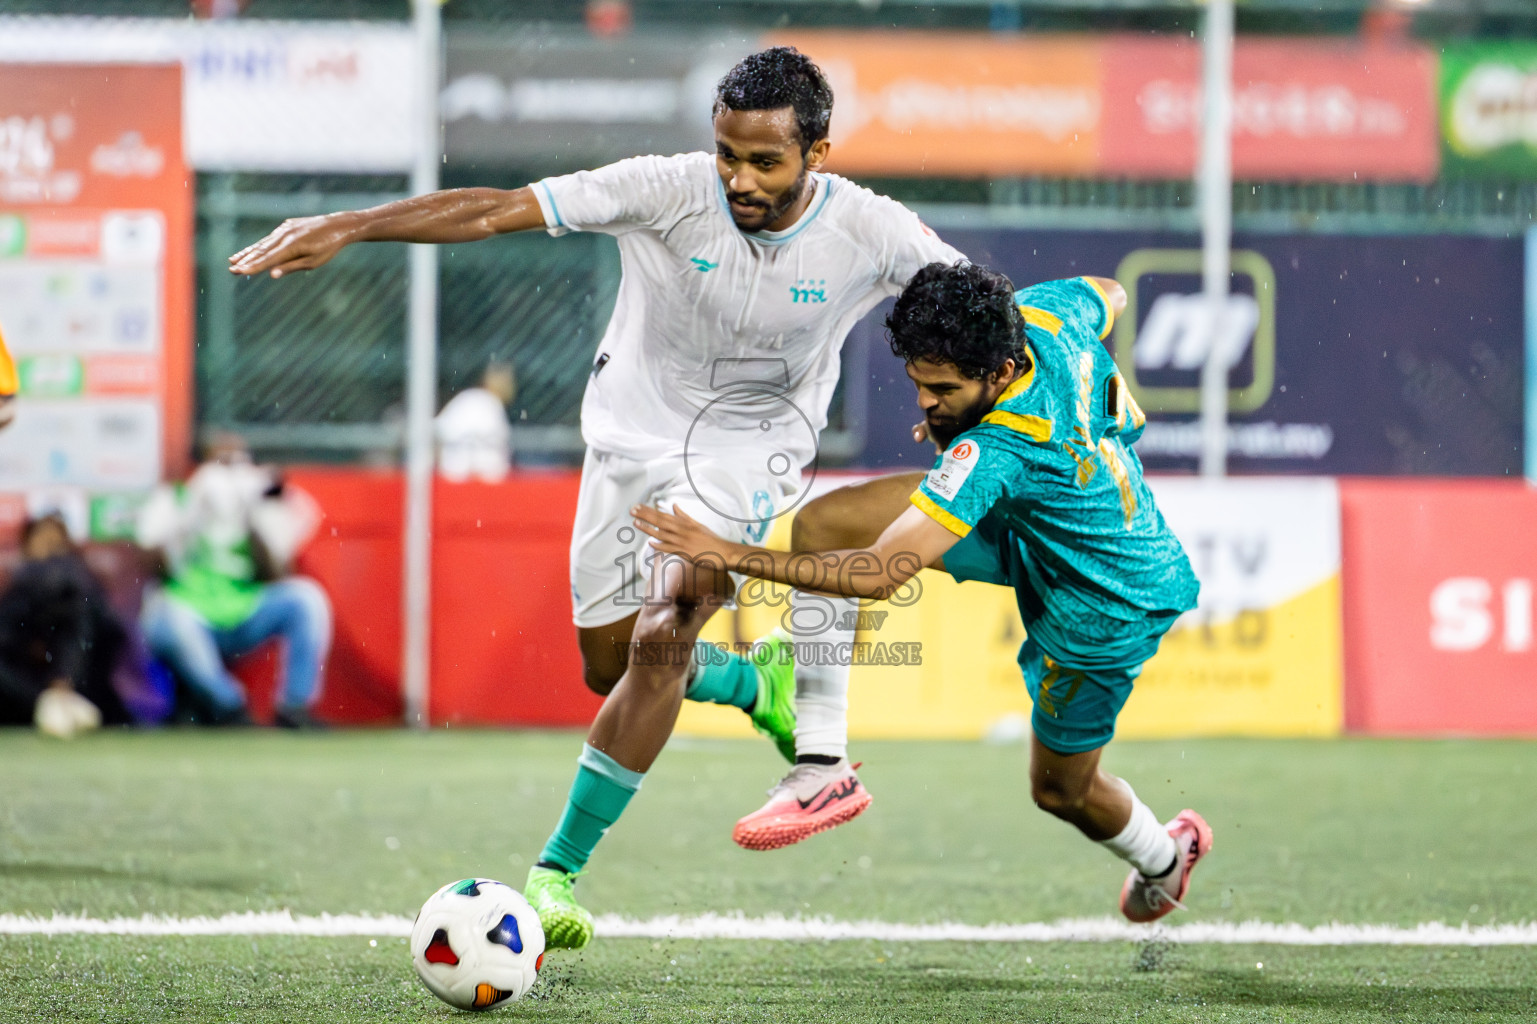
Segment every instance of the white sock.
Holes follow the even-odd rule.
[[[1151,810],[1131,792],[1133,806],[1130,820],[1120,834],[1100,844],[1150,878],[1166,874],[1177,861],[1178,848],[1174,839],[1159,822]]]
[[[847,757],[847,696],[851,666],[839,656],[849,651],[855,635],[855,629],[845,627],[844,622],[853,622],[859,608],[859,599],[835,597],[792,591],[791,633],[796,645],[795,673],[797,721],[795,732],[797,755]]]

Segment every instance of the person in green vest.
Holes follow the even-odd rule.
[[[222,725],[251,725],[245,692],[226,663],[274,638],[283,644],[281,684],[274,720],[279,727],[306,728],[316,725],[312,715],[332,637],[332,611],[326,592],[313,579],[289,574],[292,558],[313,533],[320,517],[314,502],[268,468],[254,465],[241,437],[221,434],[208,445],[207,458],[184,484],[160,487],[142,509],[137,525],[137,542],[157,557],[165,582],[146,599],[140,623],[150,651],[173,670],[192,691],[209,721]]]

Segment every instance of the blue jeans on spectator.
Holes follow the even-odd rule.
[[[226,667],[226,660],[235,658],[276,637],[283,641],[282,683],[278,709],[306,709],[317,698],[322,671],[332,640],[332,609],[325,591],[310,578],[292,577],[266,585],[252,614],[236,626],[225,629],[214,628],[190,608],[160,591],[146,601],[140,622],[151,653],[169,665],[217,715],[244,709],[246,702],[243,688]]]

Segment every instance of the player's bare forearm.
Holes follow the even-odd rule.
[[[788,552],[720,541],[720,560],[728,571],[783,584],[799,590],[835,596],[886,600],[923,567],[914,554],[904,553],[885,558],[873,550],[845,549],[836,550]],[[704,551],[695,556],[708,563],[715,552]]]
[[[262,239],[229,257],[230,272],[245,276],[267,273],[274,277],[323,265],[349,244],[365,241],[392,241],[422,243],[453,243],[474,241],[504,233],[543,227],[545,222],[530,188],[511,190],[484,188],[451,189],[400,200],[367,209],[287,220]]]
[[[910,509],[889,526],[872,548],[787,552],[729,542],[717,536],[681,511],[667,513],[645,505],[631,509],[637,526],[653,538],[652,546],[664,553],[675,554],[697,562],[722,566],[726,570],[818,593],[883,600],[894,594],[925,566],[936,562],[957,538],[917,509]]]
[[[804,591],[840,596],[885,600],[902,588],[924,565],[913,552],[884,553],[878,550],[847,549],[824,551],[785,552],[742,546],[731,570],[742,574],[770,580]]]

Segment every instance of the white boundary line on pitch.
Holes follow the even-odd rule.
[[[970,925],[957,923],[918,924],[730,914],[667,916],[638,920],[609,914],[596,918],[598,936],[661,939],[822,941],[870,940],[900,942],[948,941],[1017,943],[1159,941],[1183,944],[1318,946],[1390,945],[1407,946],[1537,946],[1537,924],[1455,925],[1433,922],[1411,926],[1328,924],[1192,922],[1159,926],[1141,926],[1111,918],[1071,919],[1048,923]],[[105,920],[59,914],[48,918],[0,913],[0,934],[173,936],[254,935],[405,937],[413,921],[397,915],[294,915],[290,911],[232,913],[217,917],[176,918],[149,916]]]

